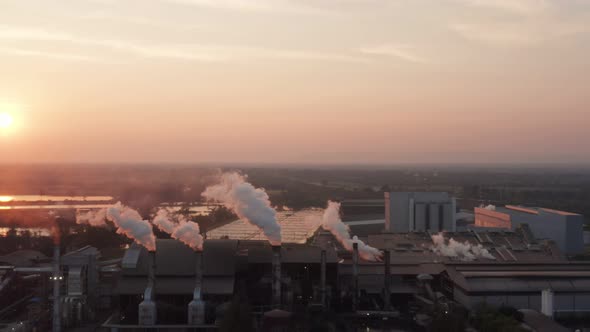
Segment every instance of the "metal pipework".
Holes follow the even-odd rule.
[[[58,244],[54,247],[53,286],[53,309],[52,332],[61,332],[61,314],[60,301],[61,303],[60,294],[60,279],[64,277],[61,276],[60,263],[60,249]]]
[[[189,325],[199,325],[204,324],[205,320],[205,304],[202,298],[202,252],[198,250],[195,254],[195,287],[193,293],[193,300],[189,303],[188,308],[188,321]]]
[[[195,281],[196,285],[200,286],[202,283],[202,251],[196,251],[195,254]]]
[[[322,250],[321,253],[321,274],[320,287],[321,303],[325,308],[327,304],[326,301],[326,268],[327,270],[326,262],[327,258],[326,257],[326,250]]]
[[[359,256],[358,247],[358,243],[354,241],[353,246],[353,289],[353,311],[357,311],[358,310],[359,294],[359,284],[358,261]]]
[[[156,265],[155,251],[150,251],[148,254],[149,259],[148,274],[148,283],[144,293],[144,297],[143,301],[139,305],[139,313],[138,315],[139,325],[146,325],[150,326],[156,324],[157,316],[156,318],[157,313],[155,299],[155,289],[156,279],[155,275]]]
[[[274,307],[280,307],[281,303],[281,246],[272,246],[272,255],[273,253],[272,260],[272,302]]]
[[[391,252],[389,250],[385,250],[384,253],[384,304],[385,308],[383,308],[387,311],[391,310],[390,295],[391,297],[390,288],[391,279],[390,262],[390,256]]]
[[[150,261],[149,263],[148,282],[148,286],[152,287],[153,291],[155,294],[155,288],[156,278],[155,274],[156,266],[156,253],[155,251],[151,251],[149,253],[149,257]],[[152,299],[155,300],[155,295],[154,293],[153,297]]]

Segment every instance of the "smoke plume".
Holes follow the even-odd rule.
[[[485,206],[484,208],[491,211],[495,211],[496,210],[496,206],[490,204],[490,205]]]
[[[480,244],[476,246],[471,245],[467,240],[463,243],[457,241],[452,238],[447,243],[442,232],[431,236],[434,246],[433,251],[439,255],[447,257],[457,258],[464,261],[472,261],[479,258],[485,258],[495,260],[495,257],[489,253],[489,251]]]
[[[199,224],[187,220],[185,216],[179,215],[177,217],[177,223],[166,209],[160,209],[157,213],[152,223],[157,226],[160,230],[169,234],[174,238],[182,242],[195,250],[201,251],[203,247],[203,238],[200,233]]]
[[[219,183],[208,187],[201,195],[207,199],[220,202],[230,209],[239,217],[256,226],[261,229],[269,241],[273,245],[281,245],[281,228],[276,219],[276,211],[271,205],[268,194],[261,188],[256,188],[251,184],[246,181],[245,177],[236,172],[222,174]]]
[[[101,209],[99,210],[91,210],[85,213],[78,215],[76,219],[76,223],[81,225],[86,224],[95,227],[107,227],[106,220],[106,209]]]
[[[117,228],[117,233],[126,235],[128,237],[134,240],[139,244],[142,245],[151,251],[156,251],[155,237],[153,233],[152,226],[147,220],[143,220],[139,213],[137,211],[125,206],[119,202],[118,203],[106,209],[106,216],[108,220],[114,223]]]
[[[326,230],[330,231],[347,251],[353,251],[353,243],[358,243],[359,254],[362,259],[368,261],[382,261],[383,253],[377,249],[367,245],[356,237],[352,238],[351,239],[349,226],[343,223],[340,217],[340,203],[329,201],[328,206],[325,211],[322,220],[322,227]]]

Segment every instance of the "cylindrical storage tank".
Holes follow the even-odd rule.
[[[549,317],[553,317],[554,313],[554,294],[552,290],[551,289],[547,289],[542,291],[542,305],[541,310],[543,314]]]

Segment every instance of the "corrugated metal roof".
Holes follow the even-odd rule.
[[[526,271],[512,271],[509,270],[505,271],[465,271],[461,272],[464,276],[468,278],[473,277],[590,277],[590,271],[537,271],[532,270]]]
[[[193,276],[195,273],[195,251],[179,241],[175,240],[158,240],[156,244],[157,248],[156,253],[156,275],[161,276],[167,275],[174,276]]]
[[[32,250],[19,250],[3,256],[0,256],[0,262],[7,263],[16,267],[30,267],[34,265],[34,260],[42,260],[49,259],[44,254],[38,251]]]
[[[472,292],[498,292],[502,293],[513,292],[540,292],[545,289],[551,289],[560,292],[567,292],[586,291],[590,290],[590,279],[576,280],[571,280],[564,276],[557,279],[558,277],[542,279],[527,277],[512,278],[506,277],[466,278],[465,283],[468,290]]]
[[[235,265],[238,243],[236,240],[207,240],[204,242],[203,253],[203,276],[233,276],[235,272]]]
[[[277,221],[281,227],[282,243],[304,243],[317,231],[320,226],[320,222],[323,212],[321,209],[309,209],[296,212],[277,212]],[[207,232],[207,239],[223,239],[246,240],[266,240],[266,238],[261,230],[257,227],[243,220],[238,220]]]
[[[175,295],[189,295],[193,294],[196,283],[194,278],[182,277],[162,277],[156,279],[156,294]],[[202,281],[202,290],[203,294],[218,295],[229,295],[233,294],[234,288],[234,277],[204,277]],[[121,295],[135,295],[143,293],[147,285],[147,278],[136,277],[120,279],[117,285],[117,293]]]
[[[169,278],[163,277],[156,280],[156,294],[177,295],[188,295],[192,294],[196,284],[194,278],[182,277]],[[117,285],[117,293],[121,295],[135,295],[143,293],[147,285],[147,278],[137,277],[132,278],[126,278],[120,279]]]
[[[203,287],[202,289],[204,294],[215,295],[232,295],[234,291],[234,285],[235,281],[233,277],[204,277],[203,280]]]
[[[281,259],[282,263],[308,263],[312,264],[321,262],[321,254],[322,248],[317,246],[300,244],[283,244],[281,247]],[[272,260],[272,248],[267,241],[239,241],[238,250],[242,256],[248,256],[248,262],[255,264],[268,263],[270,264]],[[334,250],[329,247],[326,251],[326,263],[336,263],[339,259]]]

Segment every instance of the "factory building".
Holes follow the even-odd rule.
[[[157,329],[169,331],[216,330],[237,311],[245,312],[258,330],[267,330],[271,327],[305,329],[305,319],[292,319],[305,313],[330,310],[349,317],[348,325],[376,316],[380,325],[387,320],[395,328],[401,314],[412,318],[435,307],[464,307],[470,310],[483,303],[496,306],[507,305],[520,309],[533,310],[557,317],[588,314],[590,308],[590,263],[570,261],[553,240],[537,240],[526,227],[448,232],[442,235],[445,244],[486,251],[486,255],[462,256],[451,250],[437,250],[433,232],[370,232],[360,240],[384,252],[383,261],[368,262],[360,258],[357,243],[347,250],[331,233],[320,228],[317,218],[321,216],[321,210],[307,210],[299,212],[280,212],[277,218],[282,228],[283,244],[272,247],[259,230],[242,221],[237,221],[207,232],[202,250],[196,251],[176,240],[158,238],[154,252],[135,244],[131,245],[120,259],[101,260],[99,251],[89,246],[51,259],[35,252],[25,252],[0,258],[0,284],[6,284],[0,300],[22,287],[35,279],[45,287],[43,297],[59,305],[47,301],[41,306],[45,309],[58,308],[55,312],[62,327],[82,326],[85,321],[100,320],[101,326],[110,331]]]
[[[573,213],[543,208],[534,208],[508,205],[504,207],[475,208],[476,217],[475,222],[475,227],[486,227],[512,229],[513,230],[525,224],[532,232],[534,237],[538,239],[551,239],[557,244],[563,253],[570,255],[578,254],[583,252],[584,248],[583,228],[584,220],[583,216]]]
[[[456,231],[456,200],[447,193],[441,192],[390,192],[385,194],[385,231],[395,233],[422,232]]]
[[[489,251],[495,259],[479,258],[472,261],[467,261],[454,257],[439,256],[430,250],[432,243],[429,235],[424,233],[392,234],[381,234],[368,237],[368,244],[390,252],[389,268],[385,269],[379,265],[364,263],[360,266],[360,284],[365,285],[367,293],[376,295],[380,293],[383,284],[384,271],[390,270],[389,286],[392,301],[403,299],[407,300],[430,292],[416,280],[420,274],[426,274],[432,277],[431,285],[432,289],[470,309],[484,303],[495,306],[506,305],[521,309],[542,310],[542,292],[549,289],[553,293],[552,312],[556,315],[566,315],[585,314],[590,311],[590,264],[586,262],[577,262],[569,261],[552,241],[529,242],[523,232],[506,230],[489,232],[475,231],[445,234],[445,237],[474,246],[481,245]],[[343,264],[338,273],[351,276],[352,272],[349,265]]]
[[[522,231],[505,230],[488,232],[477,231],[445,233],[445,237],[470,246],[480,246],[491,252],[491,257],[478,257],[472,260],[465,260],[458,257],[441,255],[432,250],[433,241],[427,232],[374,234],[365,239],[369,245],[379,248],[385,252],[384,262],[370,262],[359,260],[355,253],[344,250],[329,233],[318,231],[306,244],[288,243],[272,248],[267,241],[222,239],[206,240],[202,252],[196,252],[176,240],[158,240],[153,255],[143,248],[135,245],[128,249],[123,259],[121,272],[114,295],[118,308],[102,326],[120,331],[148,326],[183,328],[214,328],[219,325],[228,309],[228,305],[237,301],[247,301],[253,313],[262,323],[264,314],[277,309],[287,312],[304,312],[314,306],[327,307],[339,312],[357,312],[381,315],[407,309],[409,302],[432,306],[436,303],[455,303],[471,309],[482,303],[497,306],[506,305],[521,309],[529,309],[557,316],[584,314],[590,311],[590,263],[569,261],[552,241],[530,242]],[[142,321],[142,305],[145,301],[146,290],[153,286],[153,320]],[[200,300],[202,310],[198,320],[191,320],[191,305]]]
[[[196,252],[178,241],[159,239],[153,262],[149,251],[135,244],[127,250],[122,262],[122,269],[116,289],[116,293],[119,309],[103,326],[121,330],[139,328],[147,324],[142,324],[140,306],[145,297],[145,290],[150,287],[150,274],[154,275],[153,299],[156,307],[153,322],[161,326],[173,325],[177,328],[211,328],[222,319],[224,306],[234,300],[238,294],[252,306],[253,312],[264,312],[279,308],[295,312],[314,304],[327,304],[335,295],[336,289],[327,285],[325,280],[336,280],[338,258],[334,251],[324,251],[319,247],[302,244],[285,244],[279,247],[271,247],[267,241],[241,240],[206,240],[202,252]],[[196,289],[203,304],[202,318],[191,322],[189,305],[195,298]],[[276,262],[275,255],[280,258]]]

